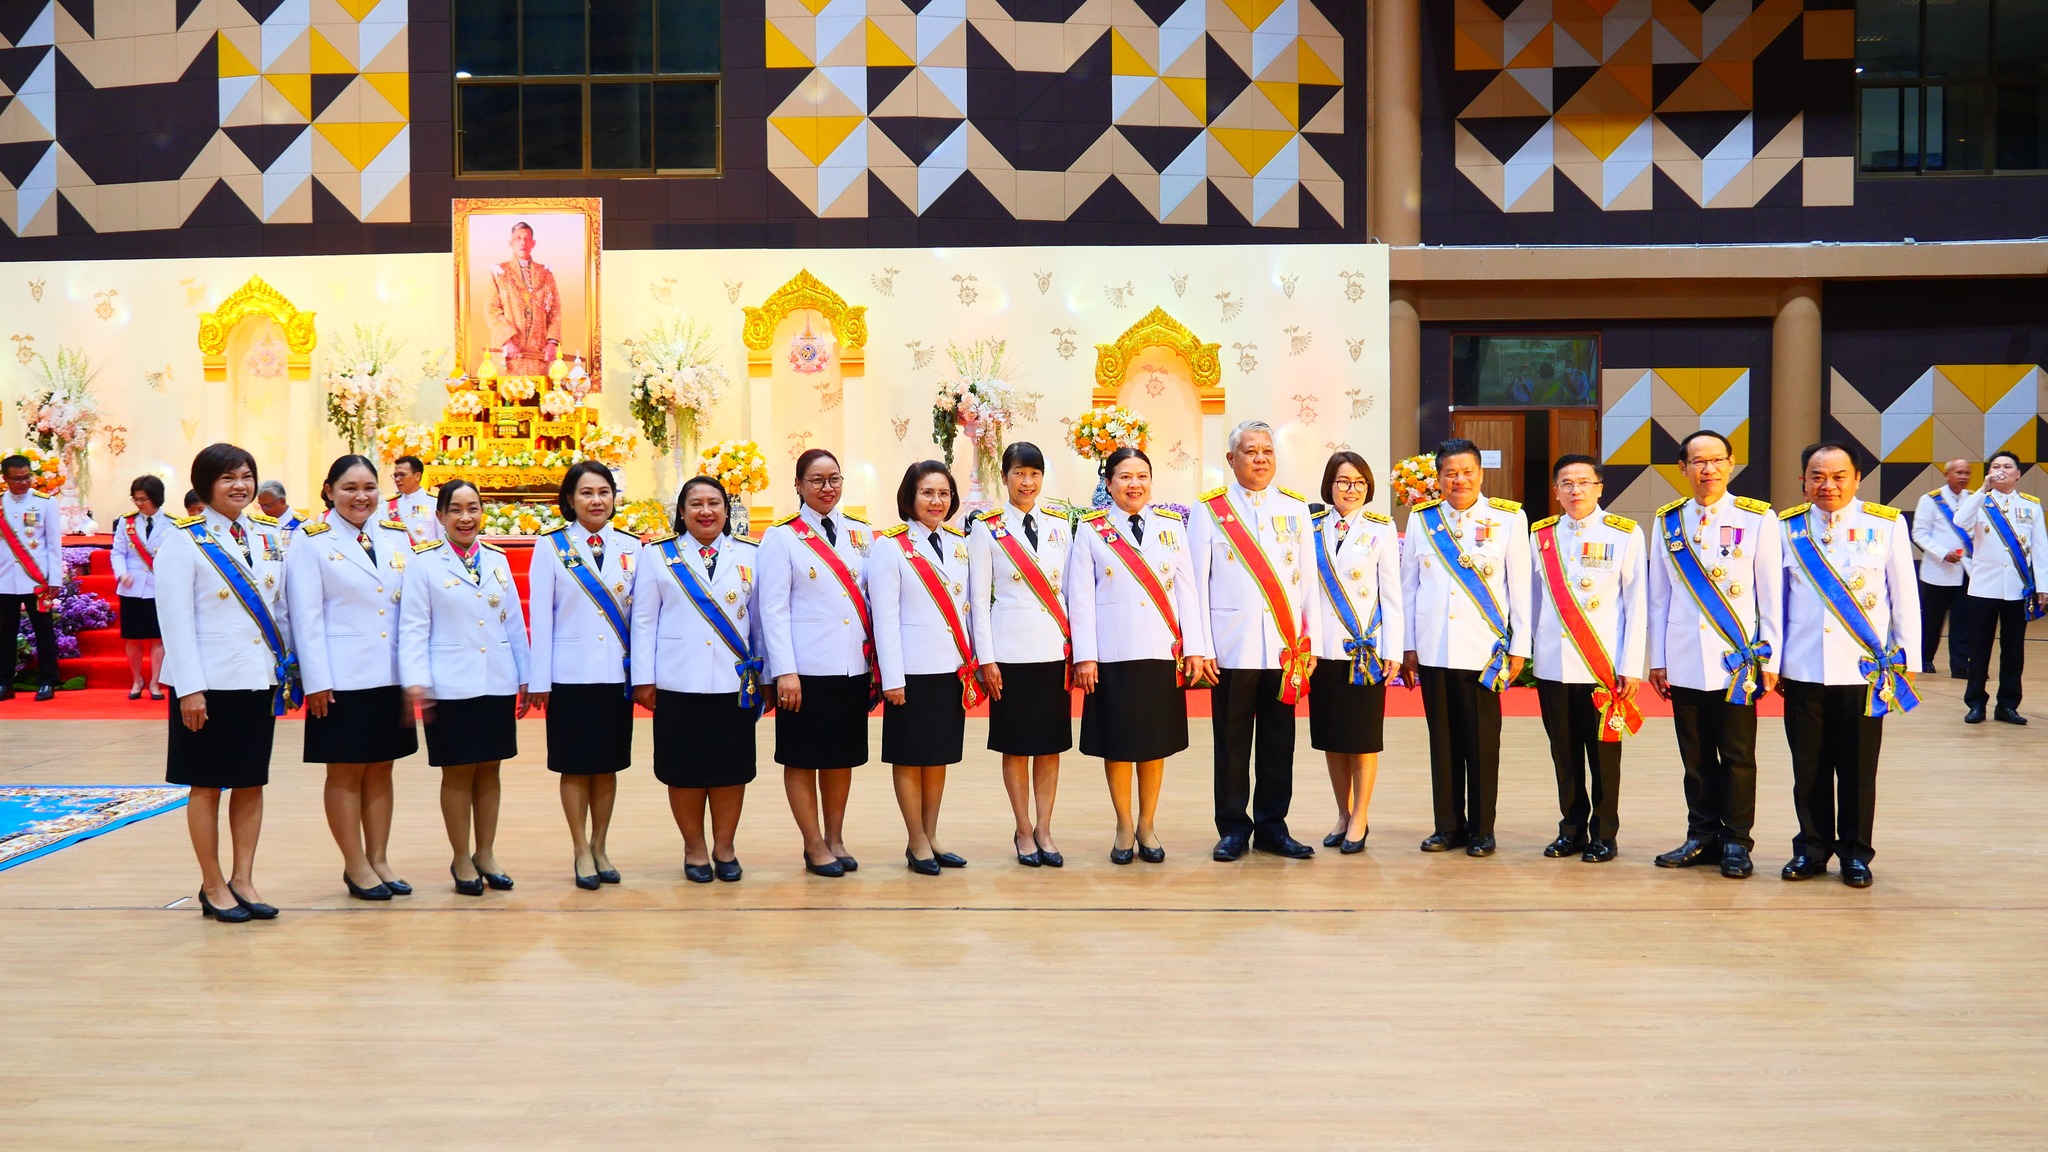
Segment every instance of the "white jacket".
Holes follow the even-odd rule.
[[[1408,641],[1403,650],[1416,652],[1421,666],[1480,671],[1490,662],[1496,636],[1484,615],[1442,561],[1424,529],[1420,514],[1427,503],[1417,506],[1410,519],[1402,550],[1403,599],[1408,625]],[[1519,504],[1505,499],[1483,497],[1461,514],[1442,503],[1451,528],[1464,534],[1458,542],[1473,559],[1504,616],[1508,628],[1509,656],[1527,656],[1531,653],[1531,562],[1527,520]]]
[[[1959,513],[1960,505],[1969,493],[1955,493],[1945,485],[1919,497],[1909,536],[1921,551],[1918,568],[1919,579],[1931,585],[1960,586],[1964,581],[1969,560],[1967,555],[1950,564],[1946,558],[1950,552],[1971,547],[1961,524],[1952,524],[1939,505],[1946,506],[1951,513]]]
[[[358,530],[331,509],[321,518],[305,523],[295,535],[298,540],[287,552],[284,584],[294,626],[294,638],[305,692],[354,691],[398,684],[399,617],[404,571],[413,558],[410,543],[403,527],[394,521],[370,522],[363,527],[377,556],[374,563],[358,542]]]
[[[1560,550],[1567,587],[1563,595],[1575,598],[1618,675],[1639,680],[1645,671],[1647,574],[1642,530],[1632,521],[1597,507],[1583,522],[1556,516],[1532,525],[1532,599],[1534,675],[1540,679],[1568,684],[1598,683],[1576,646],[1564,638],[1562,618],[1553,604],[1544,557],[1533,534],[1546,525],[1554,525],[1553,537]]]
[[[604,558],[601,569],[594,563],[587,532],[574,524],[535,539],[530,560],[528,605],[531,631],[531,658],[528,685],[531,692],[548,692],[553,684],[626,684],[629,678],[618,634],[565,563],[557,548],[556,537],[569,539],[576,561],[598,575],[605,590],[619,606],[630,633],[632,594],[641,545],[637,538],[607,525],[603,530]]]
[[[823,539],[819,515],[806,505],[799,514],[778,522],[765,533],[759,553],[760,611],[767,644],[767,678],[793,673],[816,676],[865,676],[868,671],[864,648],[867,638],[859,612],[841,583],[809,545],[796,538],[793,522],[800,519],[809,530]],[[837,509],[831,515],[836,531],[835,552],[867,599],[862,573],[875,537],[867,522]]]
[[[1276,485],[1252,493],[1235,484],[1205,493],[1191,513],[1190,537],[1197,592],[1203,605],[1210,641],[1220,667],[1239,669],[1277,669],[1282,665],[1283,639],[1266,598],[1205,502],[1219,493],[1226,495],[1233,514],[1249,531],[1269,561],[1287,601],[1282,610],[1292,618],[1296,635],[1309,634],[1312,651],[1314,626],[1322,611],[1320,583],[1314,570],[1313,539],[1309,505],[1299,495]]]
[[[212,562],[203,553],[186,526],[195,521],[180,517],[157,557],[157,609],[164,647],[162,678],[180,696],[211,690],[255,690],[277,685],[275,656],[262,631]],[[284,545],[281,531],[269,517],[245,511],[240,518],[250,556],[248,564],[230,536],[231,521],[209,507],[198,520],[236,567],[242,569],[265,604],[288,651],[293,639],[284,587]]]
[[[1721,591],[1750,641],[1770,644],[1771,654],[1764,662],[1764,670],[1777,674],[1784,660],[1782,531],[1768,502],[1725,494],[1705,509],[1689,498],[1664,505],[1650,524],[1648,668],[1664,668],[1670,685],[1698,691],[1725,692],[1735,674],[1725,664],[1733,651],[1703,613],[1679,576],[1664,526],[1666,516],[1677,511],[1683,544],[1696,552],[1707,575]]]
[[[117,579],[117,595],[139,599],[152,599],[155,593],[154,557],[161,551],[174,527],[173,518],[161,511],[146,517],[136,513],[117,518],[111,530],[112,540],[110,559],[113,572]],[[135,521],[135,531],[146,534],[144,546],[151,553],[147,562],[136,550],[129,537],[129,524]]]
[[[974,654],[971,632],[957,639],[940,606],[903,551],[903,541],[911,541],[923,560],[931,562],[940,576],[955,618],[963,630],[969,628],[966,592],[968,557],[965,534],[947,524],[938,529],[939,547],[935,553],[921,524],[886,529],[875,541],[867,561],[867,585],[874,613],[875,640],[882,689],[902,688],[908,675],[955,673]],[[964,656],[960,649],[962,640],[968,647]]]
[[[989,518],[997,516],[1002,531],[1040,571],[1057,603],[1062,601],[1061,585],[1073,537],[1069,520],[1039,508],[1030,513],[1040,541],[1035,550],[1023,529],[1026,514],[1008,505],[970,521],[968,542],[970,598],[974,645],[983,660],[1004,663],[1038,663],[1062,661],[1067,643],[1057,620],[1025,581],[1024,575],[995,537]]]
[[[632,613],[634,685],[652,685],[663,691],[703,694],[738,693],[737,658],[693,602],[669,565],[658,538],[643,547],[635,576]],[[744,538],[715,537],[716,565],[708,580],[699,542],[688,534],[673,538],[680,563],[687,565],[706,587],[717,607],[737,629],[754,657],[761,659],[766,643],[759,606],[758,546]]]
[[[1785,532],[1783,563],[1786,573],[1783,677],[1801,682],[1829,685],[1867,684],[1858,664],[1867,657],[1864,648],[1836,618],[1802,571],[1791,547],[1790,533],[1797,524],[1805,524],[1813,540],[1861,602],[1886,651],[1905,650],[1909,669],[1917,668],[1920,650],[1920,624],[1918,588],[1906,526],[1895,508],[1854,500],[1832,519],[1806,503],[1780,514]]]
[[[0,489],[0,515],[4,515],[17,538],[41,570],[44,582],[51,585],[62,585],[64,578],[61,551],[61,515],[57,502],[32,488],[19,500]],[[28,576],[15,557],[12,549],[0,542],[0,594],[23,595],[34,593],[39,585]]]
[[[1978,491],[1965,497],[1957,514],[1957,526],[1972,534],[1973,552],[1965,561],[1969,577],[1969,596],[1993,600],[2020,600],[2025,593],[2025,580],[2019,564],[2027,564],[2035,579],[2035,592],[2048,591],[2041,583],[2043,556],[2048,554],[2048,525],[2044,525],[2042,506],[2036,497],[2016,491],[2008,495]],[[2021,557],[2013,556],[1984,509],[1987,498],[1997,502],[2020,545]]]
[[[1064,584],[1073,637],[1075,662],[1096,661],[1103,663],[1172,659],[1173,636],[1156,606],[1101,535],[1099,525],[1107,524],[1128,540],[1127,514],[1114,507],[1085,514],[1076,527]],[[1212,649],[1195,577],[1193,547],[1179,513],[1154,507],[1141,512],[1144,531],[1139,551],[1168,597],[1182,636],[1182,656],[1208,656]]]
[[[424,688],[432,699],[445,700],[514,695],[529,682],[529,650],[522,608],[507,556],[496,545],[482,541],[478,575],[473,577],[448,543],[435,541],[417,545],[404,573],[400,619],[400,671],[405,686]]]
[[[1348,517],[1339,517],[1334,508],[1324,507],[1313,515],[1321,527],[1339,589],[1351,604],[1359,627],[1369,634],[1376,605],[1382,616],[1376,648],[1380,660],[1400,661],[1408,629],[1403,612],[1399,538],[1389,517],[1361,508]],[[1353,638],[1339,617],[1328,591],[1324,588],[1313,648],[1320,659],[1351,662],[1344,645]],[[1320,580],[1320,573],[1312,568],[1310,574]]]

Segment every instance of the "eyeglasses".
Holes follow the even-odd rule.
[[[920,489],[916,494],[918,499],[929,501],[951,499],[951,491],[947,489]]]
[[[806,483],[815,488],[824,489],[835,489],[843,487],[844,480],[842,475],[833,475],[828,477],[818,478],[807,478]]]
[[[1556,484],[1557,489],[1562,492],[1569,493],[1594,490],[1602,487],[1604,482],[1597,480],[1590,481],[1561,481]]]
[[[1721,469],[1732,465],[1732,458],[1726,456],[1714,458],[1703,458],[1688,460],[1684,466],[1688,468],[1707,469]]]
[[[1369,480],[1337,479],[1332,481],[1332,489],[1344,491],[1359,491],[1368,489],[1370,485]]]

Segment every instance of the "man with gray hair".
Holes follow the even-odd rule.
[[[288,547],[293,532],[307,517],[289,506],[285,486],[278,479],[263,480],[259,485],[256,500],[261,513],[275,521],[281,530],[281,538]]]
[[[1945,624],[1949,624],[1949,667],[1951,677],[1967,679],[1970,668],[1967,630],[1961,626],[1963,601],[1969,592],[1967,574],[1973,548],[1970,535],[1959,527],[1956,519],[1969,488],[1973,463],[1960,457],[1944,464],[1944,485],[1920,496],[1910,527],[1910,541],[1920,549],[1918,577],[1921,611],[1921,650],[1918,654],[1922,674],[1935,673],[1934,655],[1942,637]]]
[[[1306,695],[1315,660],[1311,622],[1319,618],[1320,586],[1311,568],[1310,509],[1304,496],[1273,484],[1276,467],[1274,436],[1270,424],[1245,420],[1230,431],[1226,458],[1236,482],[1203,493],[1191,519],[1189,545],[1213,657],[1203,660],[1205,679],[1212,681],[1216,824],[1220,838],[1211,855],[1219,862],[1236,861],[1250,848],[1296,860],[1313,855],[1313,849],[1289,836],[1286,819],[1291,802],[1296,700]],[[1257,753],[1256,791],[1251,777],[1254,747]]]

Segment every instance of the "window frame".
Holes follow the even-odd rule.
[[[1998,142],[1999,90],[2005,86],[2048,83],[2048,78],[2001,73],[1998,46],[1998,18],[2001,5],[2013,0],[1991,0],[1987,5],[1986,64],[1983,73],[1930,79],[1926,73],[1928,13],[1928,0],[1918,0],[1919,27],[1916,44],[1920,62],[1913,77],[1888,76],[1864,80],[1863,63],[1853,60],[1855,86],[1854,113],[1856,132],[1856,180],[1885,180],[1933,178],[2038,177],[2048,172],[2048,158],[2037,168],[2002,168],[1997,166]],[[1978,145],[1984,158],[1980,167],[1926,167],[1929,126],[1926,108],[1928,90],[1972,88],[1981,96],[1982,132]],[[1916,93],[1919,104],[1915,118],[1918,134],[1915,166],[1873,170],[1864,166],[1864,93],[1885,90]]]

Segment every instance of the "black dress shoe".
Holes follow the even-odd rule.
[[[1748,850],[1740,843],[1723,844],[1720,862],[1720,874],[1727,878],[1736,879],[1747,878],[1753,874],[1753,864]]]
[[[1163,863],[1166,857],[1166,853],[1163,845],[1150,847],[1139,844],[1136,849],[1139,859],[1150,864],[1156,864]]]
[[[1469,841],[1465,850],[1467,855],[1471,857],[1485,857],[1493,855],[1496,850],[1495,838],[1488,836],[1474,836]]]
[[[1241,835],[1232,834],[1221,837],[1212,851],[1212,858],[1218,862],[1233,862],[1242,858],[1250,847],[1248,839]]]
[[[836,856],[834,860],[838,863],[845,873],[850,873],[857,872],[859,865],[857,860],[850,856]]]
[[[1431,835],[1420,844],[1421,851],[1429,853],[1441,853],[1464,847],[1468,844],[1469,838],[1467,834],[1460,832],[1448,835],[1437,833]]]
[[[10,685],[0,684],[0,702],[11,700],[15,694],[15,689]]]
[[[1064,864],[1064,859],[1062,854],[1056,851],[1040,848],[1037,854],[1042,864],[1048,867],[1057,868],[1062,868]]]
[[[1922,675],[1932,675],[1936,673],[1936,667],[1932,664],[1924,664],[1921,669]]]
[[[599,870],[597,874],[599,879],[603,883],[616,885],[622,883],[622,877],[619,870],[608,868]]]
[[[1561,835],[1544,848],[1542,853],[1543,857],[1555,859],[1581,854],[1586,850],[1587,842],[1583,839],[1577,839]]]
[[[949,852],[937,852],[934,857],[941,868],[965,868],[968,864],[967,860],[957,854]]]
[[[458,894],[475,897],[483,895],[485,888],[485,882],[481,876],[470,880],[463,880],[457,872],[455,867],[452,863],[449,870],[454,881],[454,889]]]
[[[722,882],[737,882],[742,878],[743,870],[736,858],[729,860],[713,860],[713,867],[716,879]]]
[[[574,873],[574,884],[579,889],[591,891],[598,890],[601,886],[601,879],[596,875],[587,875]]]
[[[38,702],[45,702],[53,699],[57,691],[56,686],[46,684],[39,687],[36,692],[34,698]],[[266,918],[259,915],[259,919]]]
[[[142,689],[138,688],[132,688],[129,693],[127,698],[131,701],[136,701],[141,699],[142,693]]]
[[[935,876],[941,874],[941,865],[938,859],[934,858],[920,859],[914,856],[913,852],[906,848],[905,857],[909,869],[921,875]]]
[[[1844,884],[1853,888],[1867,888],[1871,886],[1874,878],[1868,864],[1860,861],[1844,859],[1841,870],[1841,879]]]
[[[1690,837],[1678,847],[1655,857],[1654,862],[1658,867],[1671,868],[1685,868],[1703,865],[1711,862],[1714,840],[1709,838]]]
[[[713,867],[709,864],[690,864],[686,862],[684,869],[685,878],[690,882],[702,884],[708,884],[713,882],[714,876]]]
[[[151,699],[155,701],[162,701],[166,699],[166,695],[164,691],[160,689],[153,689],[150,693]]]
[[[832,878],[839,878],[845,875],[845,867],[837,860],[824,864],[818,864],[811,862],[806,852],[802,858],[805,869],[810,875]]]
[[[1793,857],[1784,867],[1781,872],[1781,878],[1788,881],[1801,881],[1826,875],[1827,865],[1825,860],[1801,854]]]
[[[480,876],[492,889],[501,891],[510,890],[514,887],[514,882],[508,874],[502,873],[491,873],[483,871],[476,863],[474,855],[472,861],[473,867],[477,867]]]
[[[1605,863],[1614,860],[1618,854],[1617,844],[1611,841],[1593,841],[1588,844],[1580,857],[1583,862],[1592,863]]]
[[[230,883],[228,887],[230,892],[234,897],[239,907],[247,911],[254,920],[269,920],[276,919],[280,913],[275,907],[265,903],[248,901],[235,891]]]
[[[2028,723],[2027,719],[2012,708],[2000,706],[1995,709],[1994,718],[1999,722],[2022,726]]]
[[[1325,848],[1336,848],[1340,846],[1343,841],[1343,835],[1341,831],[1336,831],[1328,834],[1322,839],[1322,846]]]
[[[356,899],[368,901],[390,901],[394,893],[386,884],[381,882],[368,888],[357,885],[344,871],[344,881],[351,896]]]
[[[1985,708],[1981,705],[1970,707],[1964,718],[1964,722],[1968,724],[1981,724],[1986,720]]]
[[[1341,840],[1340,845],[1340,854],[1360,854],[1365,848],[1365,837],[1355,840]]]
[[[1130,865],[1134,860],[1136,851],[1135,847],[1125,848],[1118,848],[1113,846],[1109,854],[1109,858],[1114,865]]]
[[[202,918],[212,918],[224,923],[245,923],[253,918],[249,910],[238,903],[233,906],[216,908],[209,903],[202,888],[196,899],[202,912]]]
[[[1028,867],[1037,868],[1042,866],[1042,861],[1034,843],[1033,850],[1027,852],[1016,846],[1016,838],[1013,837],[1013,848],[1016,852],[1018,865]]]
[[[384,886],[395,896],[410,896],[414,890],[410,884],[401,879],[384,881]]]
[[[1304,859],[1312,857],[1316,851],[1312,846],[1299,842],[1286,833],[1282,833],[1275,836],[1262,836],[1254,837],[1252,846],[1255,851],[1291,859]]]

